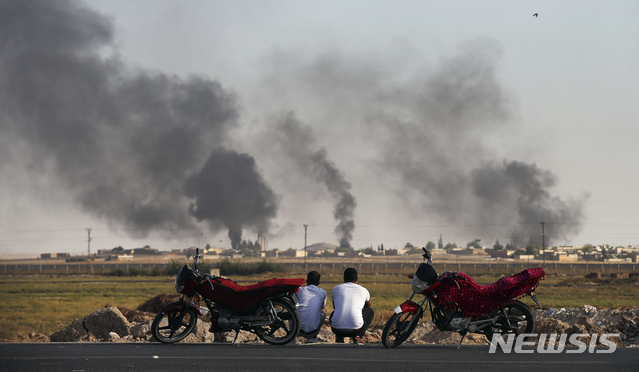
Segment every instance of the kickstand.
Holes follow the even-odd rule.
[[[236,334],[233,341],[232,345],[233,347],[236,343],[236,341],[239,335],[240,330],[238,330],[240,329],[236,330]]]
[[[463,333],[462,336],[462,337],[459,344],[458,345],[457,349],[459,350],[462,343],[467,333]]]

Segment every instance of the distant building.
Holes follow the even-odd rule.
[[[507,258],[512,257],[515,251],[516,250],[494,250],[494,249],[490,251],[490,254],[492,258]]]
[[[277,250],[267,250],[269,251],[264,251],[260,252],[260,257],[268,257],[277,258],[279,254],[279,251]]]
[[[226,249],[227,248],[219,247],[210,247],[208,248],[204,248],[203,251],[204,253],[209,254],[219,254],[217,255],[223,254]]]
[[[282,251],[278,253],[278,256],[283,257],[293,257],[297,258],[301,257],[305,257],[305,251],[302,249],[299,250],[293,249],[290,250]]]
[[[159,254],[159,250],[158,249],[154,249],[147,246],[145,247],[132,249],[130,250],[125,250],[125,254],[138,255],[152,255]]]
[[[535,258],[535,256],[533,255],[514,255],[514,259],[516,260],[527,261]]]
[[[334,244],[325,242],[320,242],[322,243],[317,243],[310,245],[306,246],[306,250],[309,256],[313,255],[332,254],[334,253],[337,248],[339,248],[339,246]]]
[[[42,259],[46,259],[61,258],[67,258],[71,257],[70,253],[44,253],[40,255],[41,260]]]
[[[486,251],[482,248],[467,248],[456,252],[455,254],[464,255],[485,255],[486,253]]]

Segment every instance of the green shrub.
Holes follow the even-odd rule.
[[[122,268],[116,268],[106,275],[115,276],[119,276],[119,277],[127,275],[127,271]]]
[[[240,261],[233,261],[229,259],[225,259],[216,264],[220,271],[220,275],[226,276],[231,275],[248,275],[259,274],[269,272],[285,272],[285,268],[283,264],[278,264],[263,260],[254,265],[249,265]]]
[[[163,270],[163,274],[168,275],[177,275],[185,263],[181,261],[175,259],[171,259],[164,267]]]
[[[283,264],[279,263],[275,263],[264,260],[258,262],[255,268],[257,273],[273,272],[273,273],[277,272],[281,273],[286,271],[285,267]]]

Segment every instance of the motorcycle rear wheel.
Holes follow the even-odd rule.
[[[192,332],[196,325],[197,321],[197,315],[190,309],[186,309],[183,314],[179,311],[167,313],[159,312],[152,323],[151,330],[154,337],[157,341],[164,343],[173,343],[181,340],[187,337]]]
[[[295,307],[287,301],[282,299],[273,299],[263,303],[256,311],[256,316],[272,316],[275,318],[271,324],[260,326],[254,326],[254,330],[258,337],[269,344],[276,345],[283,345],[289,343],[296,337],[300,330],[301,322],[299,314]]]
[[[421,312],[413,313],[396,313],[390,318],[385,327],[382,334],[382,342],[385,347],[392,348],[399,346],[410,336],[415,329],[421,317]]]
[[[484,332],[490,343],[492,339],[493,334],[497,333],[504,334],[513,333],[517,335],[525,333],[532,333],[534,326],[533,312],[527,305],[519,301],[515,301],[508,305],[504,306],[504,312],[509,319],[507,323],[504,314],[499,311],[492,314],[491,317],[499,315],[499,319],[495,322],[499,323],[499,327],[492,327]],[[510,327],[507,325],[510,321]]]

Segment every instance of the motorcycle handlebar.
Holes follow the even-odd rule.
[[[428,260],[429,265],[432,261],[432,256],[430,252],[424,247],[422,247],[424,254],[422,255],[425,260]]]

